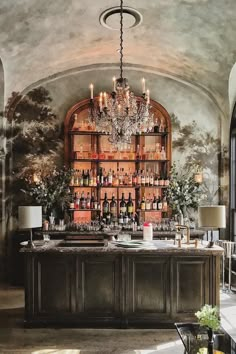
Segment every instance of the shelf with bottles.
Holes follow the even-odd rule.
[[[110,168],[109,171],[102,167],[99,167],[99,169],[75,170],[70,183],[70,188],[81,188],[79,187],[88,188],[126,188],[131,187],[139,189],[142,188],[161,188],[168,187],[169,183],[169,177],[165,174],[160,174],[159,170],[154,172],[152,169],[137,169],[137,170],[130,168],[126,170],[122,167],[121,169],[117,168],[116,172]]]
[[[101,211],[100,216],[103,217],[102,207],[105,197],[105,193],[107,193],[107,200],[110,206],[114,193],[114,197],[116,204],[116,214],[118,218],[120,211],[120,204],[122,197],[122,191],[125,195],[124,202],[128,203],[128,193],[130,192],[133,205],[133,215],[138,207],[138,202],[144,193],[159,196],[162,200],[164,196],[164,190],[168,187],[169,181],[169,173],[171,162],[171,125],[170,116],[160,104],[153,102],[154,122],[154,129],[150,132],[132,136],[131,140],[131,144],[123,146],[120,152],[109,142],[109,136],[96,131],[95,126],[91,126],[88,122],[88,108],[89,102],[86,100],[77,104],[70,109],[65,120],[65,152],[66,162],[76,171],[80,171],[80,176],[69,185],[72,191],[80,194],[84,191],[86,197],[87,193],[94,194]],[[86,212],[87,209],[81,209],[77,207],[75,214],[79,217],[79,212],[84,218],[84,211],[91,215],[91,219],[96,217],[97,212],[91,213]],[[154,211],[158,219],[158,211]],[[123,217],[127,218],[124,213]]]
[[[98,162],[102,161],[107,162],[131,161],[136,162],[140,160],[145,161],[169,161],[169,152],[166,139],[161,136],[145,136],[147,135],[140,136],[135,139],[133,138],[131,144],[124,145],[122,150],[118,150],[111,145],[109,141],[109,137],[106,135],[103,136],[99,135],[95,137],[91,135],[87,135],[73,136],[71,143],[70,159],[73,163],[74,160],[79,161],[91,161]]]
[[[101,210],[102,209],[89,209],[87,208],[83,209],[75,208],[71,208],[67,210],[72,211],[83,211],[94,212],[92,211],[99,212],[100,214]]]

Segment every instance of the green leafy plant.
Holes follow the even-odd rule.
[[[200,202],[204,197],[200,184],[195,181],[194,176],[196,171],[193,171],[189,169],[178,168],[181,172],[177,172],[176,164],[174,163],[171,169],[170,174],[170,183],[166,191],[166,197],[173,212],[182,212],[183,214],[189,208],[196,210]]]
[[[45,173],[45,171],[40,171],[33,174],[24,176],[25,184],[25,189],[22,191],[29,195],[34,203],[42,205],[47,212],[54,208],[64,210],[69,200],[69,186],[73,172],[73,170],[65,167],[59,169],[54,168],[54,169]]]
[[[215,330],[219,329],[220,325],[219,309],[217,307],[213,307],[210,305],[206,304],[198,311],[195,314],[198,319],[200,326],[204,326],[209,328],[213,330]]]

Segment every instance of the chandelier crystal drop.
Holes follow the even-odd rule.
[[[93,94],[94,90],[93,84],[90,85],[90,94],[91,94],[88,119],[91,125],[95,125],[96,131],[109,135],[108,141],[119,150],[121,150],[129,144],[131,144],[131,139],[132,135],[150,132],[154,126],[153,115],[150,111],[150,94],[149,90],[145,90],[145,78],[142,79],[142,91],[143,93],[141,97],[136,97],[129,87],[128,80],[123,77],[123,0],[121,0],[120,5],[120,79],[113,78],[113,91],[109,94],[105,92],[101,92],[98,98],[94,98]]]

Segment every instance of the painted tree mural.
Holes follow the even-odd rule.
[[[208,203],[218,202],[219,194],[219,177],[220,151],[220,142],[219,138],[214,136],[212,132],[207,130],[207,127],[202,127],[194,120],[187,124],[183,124],[175,114],[171,114],[172,126],[172,130],[173,134],[172,137],[173,159],[176,163],[178,168],[178,163],[183,168],[187,168],[191,167],[196,169],[197,165],[203,173],[203,190],[206,195],[205,202]]]

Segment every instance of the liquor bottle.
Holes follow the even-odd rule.
[[[158,210],[162,210],[163,208],[162,200],[161,199],[159,195],[158,200]]]
[[[69,209],[74,209],[75,207],[75,200],[76,200],[75,196],[73,196],[72,192],[71,194],[69,204]]]
[[[120,203],[120,212],[124,215],[126,212],[126,204],[124,196],[124,193],[122,193],[122,197]]]
[[[164,119],[161,119],[159,127],[159,132],[165,132],[166,131],[166,127]]]
[[[166,197],[164,197],[162,203],[162,207],[163,211],[168,211],[168,205]]]
[[[136,152],[136,160],[140,160],[141,158],[140,149],[140,145],[137,145]]]
[[[93,177],[92,170],[90,170],[88,176],[88,184],[91,188],[93,185]]]
[[[141,185],[144,186],[145,186],[145,182],[146,182],[145,178],[145,174],[143,169],[141,172]]]
[[[154,132],[154,133],[158,133],[159,131],[159,125],[160,123],[158,117],[155,117],[154,126],[154,130],[153,128]]]
[[[91,201],[90,194],[88,191],[86,201],[86,209],[90,209],[91,207]]]
[[[160,160],[161,159],[160,152],[160,144],[158,143],[156,143],[155,154],[155,158],[156,160]]]
[[[134,147],[135,146],[131,145],[129,156],[130,161],[131,160],[134,160],[135,158]]]
[[[145,195],[143,195],[141,203],[141,210],[145,210],[146,208],[146,204]]]
[[[120,211],[118,219],[118,223],[119,225],[123,225],[124,222],[123,217],[123,213],[121,212]]]
[[[76,171],[75,170],[72,174],[70,184],[72,186],[76,185],[75,184],[75,175]]]
[[[113,178],[113,174],[111,168],[108,173],[108,186],[112,186]]]
[[[95,209],[95,201],[94,192],[92,192],[91,200],[90,203],[90,207],[91,209]]]
[[[123,185],[124,176],[123,173],[124,169],[122,168],[119,173],[119,185]]]
[[[160,159],[162,160],[166,160],[166,155],[165,148],[166,147],[162,146],[160,154]]]
[[[149,185],[152,186],[154,185],[154,176],[152,170],[151,170],[149,178]]]
[[[129,196],[128,201],[126,206],[127,208],[127,214],[129,218],[131,218],[133,214],[133,203],[131,195],[131,192],[129,192]]]
[[[141,174],[140,170],[138,170],[137,177],[137,185],[140,186],[141,184]]]
[[[150,182],[149,173],[148,169],[146,172],[145,181],[145,185],[148,186],[149,186]]]
[[[104,187],[108,186],[108,173],[107,175],[106,171],[104,171],[103,176],[103,186],[106,186]]]
[[[110,210],[111,216],[112,218],[116,218],[117,216],[117,202],[116,204],[114,193],[112,196],[112,199],[110,203]]]
[[[74,184],[75,186],[79,186],[80,185],[79,180],[79,171],[77,170],[75,170],[74,175]]]
[[[149,195],[146,201],[146,210],[151,210],[151,197],[149,192]]]
[[[164,186],[165,181],[163,176],[162,174],[159,180],[159,184],[160,186]]]
[[[117,173],[115,174],[113,170],[113,174],[112,185],[115,186],[119,186],[119,169],[117,169]]]
[[[146,158],[146,148],[144,144],[143,149],[142,156],[142,160],[145,160]]]
[[[103,215],[103,217],[107,218],[106,217],[109,212],[109,203],[107,199],[107,193],[105,193],[105,195],[102,207]]]
[[[86,209],[86,201],[84,195],[84,190],[81,194],[80,202],[79,205],[80,209]]]
[[[153,210],[157,210],[157,199],[155,195],[154,196],[152,204],[152,208]]]
[[[84,172],[83,179],[83,186],[87,187],[89,183],[89,177],[88,176],[89,172],[87,171],[88,172]]]
[[[128,180],[127,182],[128,186],[132,186],[133,182],[133,176],[130,168],[129,167]]]
[[[96,171],[97,170],[93,169],[93,186],[95,186],[96,188],[97,184],[97,178]]]
[[[159,184],[159,180],[158,175],[156,172],[154,179],[154,186],[158,186]]]
[[[134,173],[132,175],[132,185],[135,186],[137,185],[137,174],[134,170]]]
[[[169,186],[170,182],[170,181],[168,177],[166,177],[164,181],[164,185],[167,186]]]
[[[100,168],[99,179],[99,185],[102,186],[103,186],[104,182],[104,179],[103,170],[104,169]]]

